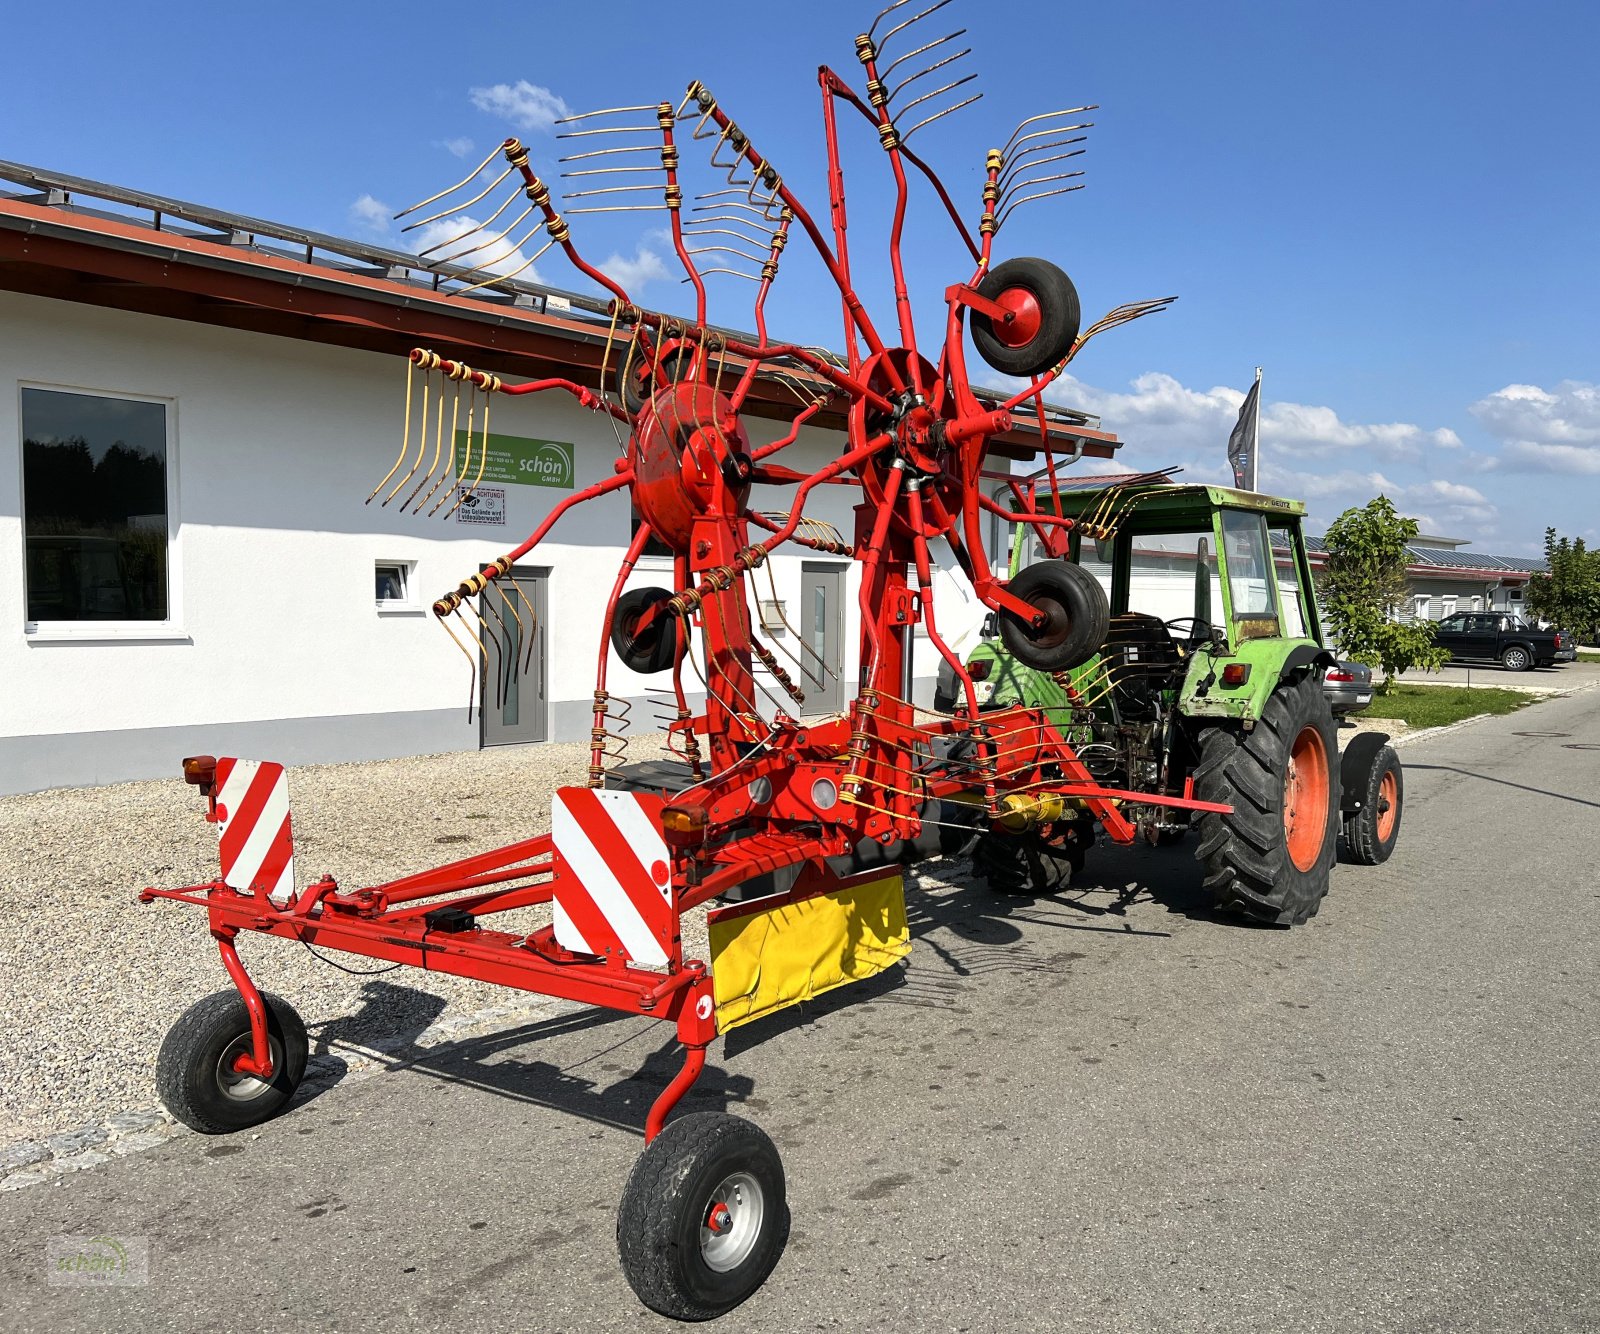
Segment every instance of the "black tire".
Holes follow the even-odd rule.
[[[636,347],[631,359],[625,354],[615,370],[615,384],[617,396],[629,413],[636,417],[653,396],[658,386],[654,370]],[[666,355],[663,364],[663,383],[671,385],[687,375],[692,365],[694,348],[679,348]]]
[[[673,595],[661,588],[647,587],[627,591],[618,601],[612,621],[611,643],[625,666],[638,673],[652,674],[671,668],[676,654],[677,618],[670,614],[659,615],[641,636],[636,628],[645,611],[670,600]]]
[[[790,1226],[782,1164],[771,1139],[753,1123],[721,1112],[687,1114],[670,1122],[640,1156],[628,1180],[618,1213],[617,1240],[624,1275],[640,1300],[651,1309],[674,1320],[697,1321],[716,1318],[739,1305],[767,1279],[784,1250]],[[705,1226],[721,1193],[731,1194],[738,1185],[729,1207],[736,1209],[725,1243]]]
[[[1068,354],[1079,332],[1081,319],[1079,296],[1069,276],[1051,262],[1031,256],[1007,260],[994,267],[977,287],[980,297],[1005,305],[1020,298],[1027,303],[1027,315],[1008,325],[997,326],[988,316],[974,311],[971,318],[972,336],[978,353],[989,366],[1006,375],[1031,378],[1052,368]]]
[[[1023,568],[1006,588],[1014,596],[1048,614],[1046,626],[1036,630],[1008,612],[999,614],[1000,636],[1008,652],[1025,665],[1047,672],[1065,671],[1081,665],[1101,649],[1109,633],[1110,615],[1106,592],[1092,573],[1069,561],[1045,560]]]
[[[1055,827],[1060,832],[1051,839],[1041,838],[1037,832],[1014,834],[1001,830],[988,830],[980,835],[972,851],[973,870],[992,892],[1019,897],[1046,896],[1064,891],[1082,869],[1094,836],[1094,824],[1086,821]]]
[[[1318,680],[1307,674],[1279,685],[1268,699],[1259,721],[1250,733],[1231,727],[1208,727],[1199,736],[1200,759],[1194,773],[1196,798],[1232,805],[1232,814],[1204,813],[1198,821],[1200,836],[1196,854],[1205,868],[1204,883],[1218,909],[1240,912],[1254,919],[1279,925],[1298,925],[1315,915],[1328,888],[1330,867],[1335,855],[1339,810],[1336,789],[1338,770],[1334,719]],[[1285,808],[1286,779],[1291,751],[1309,730],[1322,741],[1325,818],[1319,824],[1314,818],[1296,827],[1306,855],[1291,857]]]
[[[1505,670],[1516,672],[1528,670],[1532,667],[1532,658],[1528,650],[1519,645],[1513,645],[1507,647],[1502,653],[1500,661]]]
[[[1404,790],[1403,771],[1398,756],[1391,746],[1385,745],[1376,755],[1361,796],[1361,808],[1344,821],[1343,830],[1347,859],[1359,865],[1377,865],[1389,859],[1397,840],[1404,808]]]
[[[250,1022],[247,1007],[237,990],[231,988],[206,997],[192,1005],[169,1030],[157,1057],[156,1084],[161,1102],[178,1121],[203,1134],[224,1134],[249,1128],[271,1119],[289,1102],[304,1076],[309,1046],[304,1024],[293,1007],[279,997],[263,992],[274,1071],[269,1081],[231,1073],[233,1057],[251,1049]]]

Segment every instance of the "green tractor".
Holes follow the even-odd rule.
[[[1122,812],[1150,844],[1166,844],[1195,833],[1206,889],[1217,907],[1281,926],[1302,923],[1316,913],[1328,887],[1342,826],[1347,859],[1371,865],[1387,860],[1397,838],[1404,796],[1400,761],[1381,733],[1361,733],[1339,754],[1334,717],[1321,681],[1334,656],[1323,642],[1302,531],[1303,503],[1215,486],[1175,484],[1160,474],[1130,479],[1087,479],[1061,487],[1061,510],[1073,527],[1017,524],[1012,534],[1011,591],[1045,609],[1076,643],[1045,643],[1021,620],[1002,616],[966,661],[980,712],[1018,704],[1039,709],[1073,743],[1090,774],[1108,788],[1230,805],[1229,814],[1125,801]],[[1069,813],[1049,824],[996,820],[974,844],[974,866],[994,890],[1010,893],[1049,893],[1064,886],[1081,866],[1097,827],[1087,813]],[[936,705],[967,707],[949,669]]]

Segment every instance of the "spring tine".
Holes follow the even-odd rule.
[[[951,0],[937,0],[935,3],[889,30],[881,39],[877,39],[877,45],[880,52],[896,35],[949,4]]]
[[[440,616],[438,621],[446,630],[452,640],[467,658],[470,666],[469,689],[468,721],[471,721],[473,703],[475,699],[478,668],[477,661],[449,625],[448,617]],[[452,613],[459,619],[459,609]]]
[[[499,636],[490,626],[480,608],[479,614],[483,621],[488,639],[493,643],[495,651],[496,708],[503,708],[506,684],[504,667],[506,652]],[[494,597],[487,587],[479,600],[482,608],[487,608],[509,641],[509,629]]]
[[[725,267],[711,267],[698,270],[702,277],[718,274],[725,274],[742,278],[752,282],[759,283],[760,279],[758,275],[750,274],[736,269]],[[680,279],[680,285],[686,284],[693,280],[688,278]]]
[[[1002,156],[1008,157],[1025,130],[1030,126],[1046,121],[1066,116],[1084,114],[1098,109],[1098,105],[1087,105],[1078,107],[1055,110],[1039,114],[1021,121],[1001,150]],[[1055,127],[1048,130],[1036,132],[1027,136],[1029,138],[1037,137],[1039,133],[1059,133],[1061,127]]]
[[[364,503],[368,505],[398,469],[409,451],[412,393],[412,379],[415,362],[408,356],[407,365],[403,434],[400,451],[394,464],[373,490]]]
[[[885,68],[880,71],[878,76],[881,83],[887,84],[894,70],[903,64],[945,43],[965,35],[968,30],[963,28],[952,33],[928,43],[898,58]]]
[[[458,265],[466,257],[505,241],[510,232],[522,223],[535,206],[530,203],[504,230],[468,248],[440,257],[436,263]],[[506,258],[520,248],[521,242],[511,244],[507,254],[501,258]],[[487,262],[493,262],[492,256]],[[524,236],[523,242],[529,238]],[[467,267],[477,268],[477,265]]]
[[[902,142],[908,141],[912,135],[920,129],[952,114],[982,99],[983,94],[979,93],[952,106],[948,107],[929,116],[901,134]]]
[[[473,496],[482,480],[487,458],[487,443],[489,436],[489,422],[491,393],[486,390],[483,393],[483,411],[480,435],[479,462],[477,472],[473,480],[444,517],[447,521],[467,499]],[[469,433],[471,415],[469,407]]]
[[[601,157],[637,152],[660,153],[660,143],[598,149],[557,159],[558,164],[562,164]]]
[[[894,0],[888,6],[879,12],[868,31],[868,37],[875,36],[877,26],[884,18],[912,0]]]
[[[486,231],[495,223],[500,215],[519,197],[517,193],[511,193],[484,222],[468,228],[457,235],[418,252],[420,258],[465,240],[477,232]],[[532,204],[505,230],[510,231],[532,208]]]
[[[535,637],[538,629],[537,615],[533,605],[514,574],[507,574],[506,580],[522,601],[529,614],[529,629],[526,635],[527,650],[523,671],[525,675],[531,672]]]
[[[1000,178],[998,184],[999,193],[1003,196],[1021,169],[1020,164],[1031,152],[1058,145],[1053,144],[1037,146],[1037,150],[1028,150],[1013,160],[1013,164]],[[1075,149],[1070,151],[1036,159],[1029,164],[1029,170],[1084,155],[1087,149]],[[1081,135],[1076,141],[1081,142]]]
[[[555,136],[558,140],[626,133],[638,133],[651,134],[657,132],[658,127],[654,125],[626,126],[604,127],[563,133]]]
[[[689,254],[718,253],[732,255],[751,260],[758,264],[766,263],[768,254],[754,254],[737,248],[719,244],[714,244],[703,247],[691,247],[687,248]]]
[[[967,55],[971,54],[972,48],[968,47],[945,58],[907,77],[890,92],[889,97],[890,104],[911,84],[924,77],[950,65]]]
[[[711,223],[725,223],[747,228],[760,235],[766,236],[770,230],[761,222],[734,214],[708,213],[706,216],[686,219],[686,226],[701,227]],[[699,212],[712,206],[697,206],[690,211]]]
[[[426,445],[426,435],[428,419],[428,400],[429,374],[425,371],[422,382],[422,399],[419,432],[419,445],[417,458],[408,472],[385,497],[379,508],[386,507],[398,492],[410,479],[420,464]],[[442,381],[439,396],[442,411],[443,387]]]
[[[643,204],[584,207],[566,210],[567,216],[604,213],[631,212],[667,211],[669,206],[664,203],[659,204]]]
[[[655,105],[644,105],[613,108],[606,108],[580,113],[574,113],[556,120],[552,123],[559,125],[571,124],[607,115],[620,114],[646,113],[655,111]]]
[[[458,289],[451,293],[452,296],[463,296],[481,288],[512,280],[516,278],[550,250],[555,243],[553,238],[516,269],[506,274],[494,274],[465,288]],[[535,232],[531,232],[513,249],[518,250]]]
[[[560,179],[572,179],[613,174],[659,172],[663,170],[659,164],[638,166],[611,166],[560,173]]]
[[[433,499],[440,486],[446,483],[451,476],[454,468],[455,450],[459,415],[460,386],[457,382],[452,402],[452,416],[449,440],[450,446],[438,478],[412,511],[413,514],[420,514],[424,506]]]
[[[446,490],[428,511],[428,517],[432,517],[438,510],[448,502],[453,492],[459,489],[471,464],[474,433],[473,429],[476,404],[476,393],[472,392],[469,398],[469,408],[467,424],[460,463],[456,470],[457,486]],[[454,460],[456,442],[452,441],[452,459]],[[443,518],[447,519],[451,516],[447,512]]]
[[[1055,189],[1021,197],[1010,202],[996,220],[996,232],[1000,229],[1011,214],[1018,208],[1026,204],[1080,190],[1085,187],[1080,184]],[[1079,175],[1082,173],[1073,173],[1070,175]]]
[[[440,386],[440,401],[436,417],[435,448],[426,472],[418,481],[416,486],[402,504],[402,510],[410,510],[413,503],[433,476],[435,470],[439,464],[444,442],[443,425],[444,418],[443,405],[444,384]],[[459,382],[452,382],[455,397],[459,399]]]
[[[570,200],[622,193],[653,192],[660,191],[662,187],[658,182],[649,184],[610,186],[600,187],[567,193],[566,199]]]
[[[396,220],[437,201],[447,195],[466,186],[482,172],[502,151],[503,145],[497,144],[483,160],[480,164],[459,182],[395,214]]]
[[[923,95],[906,104],[897,114],[903,116],[919,105],[936,98],[977,78],[977,74],[973,73]]]
[[[1010,190],[1019,190],[1030,189],[1037,186],[1081,177],[1085,174],[1082,170],[1029,178],[1014,183]],[[1002,200],[1010,194],[1009,190],[1002,193]]]
[[[402,232],[407,232],[454,214],[458,214],[480,201],[502,183],[514,170],[508,165],[505,170],[480,192],[464,202],[450,206],[434,214],[408,224],[402,228]]]

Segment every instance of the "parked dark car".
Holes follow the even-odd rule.
[[[1330,666],[1323,676],[1323,691],[1336,718],[1365,710],[1373,699],[1372,670],[1364,664],[1341,660]]]
[[[1456,613],[1440,621],[1435,628],[1436,643],[1449,650],[1453,659],[1495,661],[1509,671],[1522,671],[1537,666],[1546,667],[1566,658],[1565,651],[1575,645],[1569,632],[1537,629],[1516,615],[1494,612]]]

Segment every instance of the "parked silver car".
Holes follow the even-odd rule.
[[[1336,717],[1342,717],[1365,710],[1371,703],[1373,696],[1372,673],[1369,667],[1360,663],[1338,660],[1323,675],[1323,690]]]

